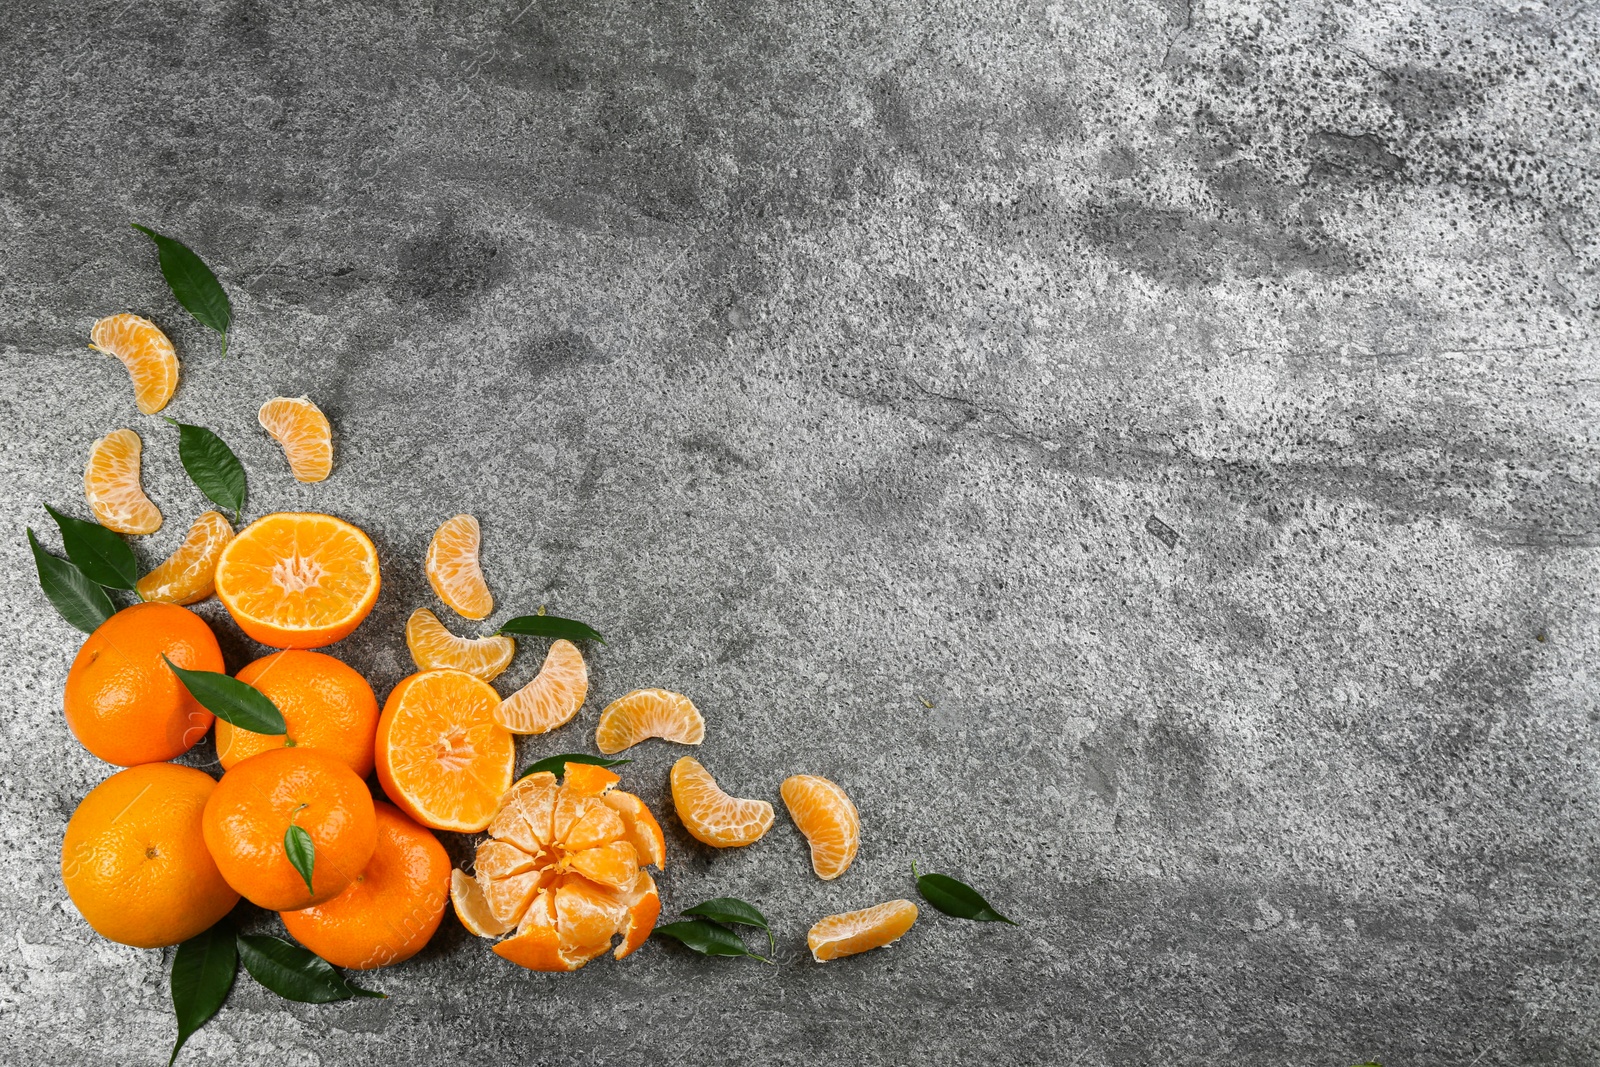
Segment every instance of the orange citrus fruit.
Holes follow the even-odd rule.
[[[586,698],[588,687],[587,668],[580,652],[570,640],[558,639],[553,642],[539,673],[526,685],[506,699],[496,712],[496,720],[507,729],[519,734],[540,734],[559,727],[573,718]]]
[[[334,755],[363,780],[374,768],[374,739],[380,711],[374,693],[365,679],[350,666],[324,653],[302,650],[286,650],[253,661],[236,674],[238,680],[251,685],[271,699],[285,720],[288,734],[266,735],[250,732],[221,720],[216,723],[215,744],[224,771],[260,752],[275,748],[305,746]]]
[[[326,417],[309,398],[276,397],[263,404],[258,413],[258,423],[282,446],[293,476],[300,482],[317,482],[326,478],[331,470],[333,459],[331,427]]]
[[[186,608],[164,603],[141,603],[122,609],[104,622],[84,641],[69,670],[64,693],[64,711],[69,728],[88,751],[106,762],[126,766],[170,760],[189,750],[209,729],[214,717],[194,699],[163,660],[163,654],[181,668],[217,672],[225,670],[221,649],[207,623]]]
[[[897,899],[857,911],[827,916],[816,923],[809,931],[807,941],[816,962],[826,962],[890,944],[908,932],[918,917],[918,907],[909,900]]]
[[[290,911],[319,904],[336,897],[365,869],[375,850],[377,833],[374,803],[366,784],[338,758],[314,748],[274,748],[239,763],[225,773],[206,804],[203,821],[204,840],[228,884],[257,906],[276,911]],[[286,853],[285,838],[291,824],[307,832],[313,845],[313,877],[310,889]]]
[[[621,936],[613,954],[619,960],[637,949],[650,934],[661,907],[655,882],[641,866],[662,861],[658,847],[647,856],[634,842],[660,837],[659,827],[637,797],[615,790],[619,776],[602,768],[567,763],[565,782],[546,771],[524,777],[508,792],[488,828],[491,837],[477,849],[474,881],[453,875],[452,899],[463,925],[481,937],[515,931],[493,947],[498,955],[535,971],[573,971],[603,953]]]
[[[514,737],[495,722],[494,713],[501,699],[490,685],[462,671],[434,670],[415,673],[394,686],[383,708],[376,736],[377,772],[386,795],[415,820],[433,829],[476,833],[488,826],[513,780],[515,752]]]
[[[721,789],[711,774],[694,757],[684,756],[673,765],[670,776],[673,801],[680,820],[692,836],[703,843],[721,848],[746,846],[760,839],[774,822],[774,810],[771,804],[762,800],[733,798]]]
[[[303,649],[324,647],[348,636],[369,614],[379,594],[380,572],[376,548],[364,532],[349,523],[328,515],[312,513],[278,513],[268,515],[247,526],[224,548],[215,573],[216,593],[240,628],[252,638],[271,647]]]
[[[153,533],[162,525],[161,513],[145,494],[142,488],[140,469],[142,442],[138,434],[128,429],[117,429],[92,444],[84,478],[85,496],[94,514],[101,524],[118,533],[137,535]]]
[[[182,544],[163,562],[136,582],[136,591],[145,602],[159,601],[185,605],[199,602],[213,595],[215,570],[222,551],[234,536],[233,527],[221,513],[212,510],[202,513],[192,524]]]
[[[202,838],[202,812],[217,783],[201,770],[164,763],[153,763],[118,772],[94,788],[78,806],[68,823],[62,848],[62,878],[73,902],[93,930],[111,940],[143,949],[177,944],[204,931],[230,911],[240,898],[221,875]]]
[[[511,662],[515,651],[515,642],[511,637],[502,635],[473,639],[457,637],[448,630],[431,610],[419,607],[408,619],[405,632],[408,648],[417,667],[422,670],[439,669],[461,670],[487,682],[499,676]]]
[[[99,319],[91,329],[91,348],[115,357],[123,363],[133,382],[136,404],[141,413],[150,414],[158,412],[168,403],[178,385],[179,363],[172,341],[153,323],[130,312]]]
[[[484,579],[479,562],[480,526],[474,515],[456,515],[440,525],[433,535],[427,552],[425,568],[428,579],[436,594],[451,608],[465,618],[479,620],[486,618],[493,611],[493,598]]]
[[[596,731],[596,743],[601,753],[611,755],[624,750],[648,738],[658,738],[682,744],[698,745],[704,740],[705,721],[688,697],[660,689],[644,689],[630,692],[610,704],[602,711]]]
[[[370,862],[342,893],[325,903],[280,915],[289,933],[305,947],[337,967],[362,970],[395,964],[413,956],[428,942],[442,918],[449,893],[452,867],[448,854],[432,833],[389,804],[376,802],[377,843]]]
[[[781,787],[781,794],[791,817],[809,843],[814,872],[824,880],[836,879],[848,869],[860,846],[860,822],[857,810],[842,788],[825,778],[809,775],[794,775],[785,780]]]

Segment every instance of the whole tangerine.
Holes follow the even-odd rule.
[[[380,711],[373,690],[360,673],[334,657],[314,651],[290,650],[267,655],[242,668],[235,676],[268,696],[286,720],[287,734],[265,735],[243,730],[224,721],[217,722],[215,739],[220,762],[225,770],[260,752],[274,748],[303,746],[319,749],[339,758],[363,779],[372,772],[374,764],[374,740]]]

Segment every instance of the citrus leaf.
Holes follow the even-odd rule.
[[[137,563],[131,548],[118,534],[96,522],[90,522],[63,514],[46,504],[46,509],[58,526],[67,556],[88,579],[102,586],[127,590],[134,590],[138,577]]]
[[[103,588],[88,579],[76,565],[43,551],[32,530],[28,527],[27,535],[34,558],[42,590],[63,619],[73,626],[89,634],[117,611]]]
[[[306,830],[296,825],[291,824],[286,831],[283,842],[284,851],[291,863],[304,880],[309,894],[313,894],[314,843]]]
[[[163,655],[164,660],[194,698],[217,717],[241,729],[267,735],[283,734],[287,732],[286,724],[280,712],[267,696],[248,684],[218,672],[185,669],[177,666]]]
[[[604,639],[600,633],[586,624],[578,621],[550,615],[526,615],[512,618],[500,626],[496,633],[557,638],[574,641],[581,640],[594,640],[604,644]]]
[[[566,763],[579,763],[607,768],[633,762],[629,758],[615,759],[578,753],[568,753],[555,755],[539,760],[522,771],[518,778],[541,772],[551,772],[559,778],[563,777]]]
[[[951,916],[982,922],[1002,922],[1015,926],[1019,924],[995,911],[979,893],[964,883],[943,874],[920,874],[914,862],[912,866],[919,893],[936,909]]]
[[[180,241],[158,233],[134,222],[133,228],[151,238],[157,246],[159,265],[167,284],[181,305],[198,321],[222,335],[222,356],[226,355],[227,335],[231,325],[231,302],[215,275],[199,256]]]
[[[704,955],[731,957],[745,956],[767,962],[772,960],[750,953],[737,935],[723,926],[700,919],[693,919],[676,922],[655,927],[652,936],[662,935],[678,941],[694,951]]]
[[[169,1060],[170,1067],[186,1041],[220,1009],[230,991],[237,970],[238,954],[233,929],[224,921],[179,945],[175,954],[170,975],[170,991],[178,1026],[178,1035]]]
[[[304,1003],[325,1003],[360,997],[387,999],[385,994],[355,986],[324,960],[304,948],[270,935],[239,935],[237,939],[240,955],[246,970],[262,985],[286,999]]]
[[[203,427],[178,422],[170,417],[162,416],[180,431],[179,454],[182,464],[194,483],[206,497],[221,507],[233,511],[237,524],[246,499],[247,487],[244,468],[232,450],[215,433]]]
[[[769,939],[769,956],[775,951],[775,942],[773,934],[763,914],[753,906],[737,898],[719,897],[684,910],[683,914],[722,923],[744,925],[758,928],[766,932]]]

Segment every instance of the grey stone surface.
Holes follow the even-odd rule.
[[[587,746],[600,703],[641,684],[690,693],[710,722],[701,756],[734,792],[768,797],[795,770],[836,778],[860,805],[866,843],[846,877],[820,884],[785,818],[756,848],[717,855],[692,843],[662,805],[671,746],[645,745],[626,777],[665,816],[667,912],[719,893],[755,900],[778,922],[782,965],[700,959],[664,944],[560,978],[517,971],[448,920],[422,956],[374,977],[388,1001],[285,1006],[247,979],[183,1055],[191,1063],[1077,1064],[1571,1065],[1600,1063],[1597,951],[1596,462],[1600,13],[1579,3],[831,3],[155,4],[10,4],[0,67],[5,561],[0,992],[7,1064],[163,1063],[172,1037],[162,953],[108,945],[81,923],[56,877],[60,836],[75,803],[111,770],[76,746],[59,713],[61,682],[79,640],[37,593],[21,532],[49,501],[79,509],[86,446],[116,425],[145,436],[147,485],[168,523],[136,550],[155,562],[202,508],[163,422],[136,414],[121,367],[83,348],[93,319],[127,309],[151,315],[176,338],[185,373],[169,413],[219,430],[251,471],[251,510],[326,509],[368,529],[384,556],[384,596],[368,623],[333,651],[368,674],[380,696],[409,671],[402,620],[432,598],[420,568],[430,530],[457,510],[479,515],[499,618],[546,604],[616,636],[591,656],[595,697],[571,727],[524,745],[528,756]],[[803,956],[803,932],[818,915],[912,893],[912,859],[980,884],[1021,928],[968,925],[930,913],[894,948],[822,967]],[[238,312],[230,356],[173,303],[130,219],[185,237],[219,269]],[[297,485],[253,419],[265,397],[306,392],[334,419],[339,465],[326,484]],[[209,603],[233,668],[261,654]],[[530,678],[540,657],[524,650],[501,689]]]

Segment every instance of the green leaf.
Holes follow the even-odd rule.
[[[191,479],[206,497],[221,507],[233,511],[237,524],[246,499],[247,487],[244,468],[232,450],[213,432],[203,427],[178,422],[170,417],[162,417],[180,430],[179,453],[181,462]]]
[[[103,588],[88,579],[76,565],[43,551],[32,530],[28,527],[27,536],[35,561],[41,588],[60,615],[71,625],[89,634],[117,611]]]
[[[180,668],[163,655],[163,659],[195,699],[218,718],[247,731],[268,735],[279,735],[287,732],[285,720],[270,698],[250,685],[221,673]]]
[[[313,886],[314,844],[308,832],[297,825],[291,824],[286,831],[283,842],[284,850],[291,863],[304,880],[309,894],[316,894]]]
[[[231,302],[215,275],[199,256],[180,241],[158,233],[135,222],[132,227],[151,238],[157,246],[160,269],[172,292],[182,306],[196,319],[222,336],[222,357],[226,356],[228,334],[231,324]]]
[[[173,960],[170,976],[170,991],[178,1026],[178,1035],[169,1060],[170,1067],[187,1040],[219,1010],[231,989],[237,969],[238,955],[233,929],[225,920],[179,945]]]
[[[657,926],[652,935],[660,935],[675,939],[694,951],[704,955],[731,957],[745,956],[769,963],[773,960],[750,953],[737,935],[722,925],[699,919],[693,919]]]
[[[964,883],[943,874],[920,874],[914,862],[912,867],[919,893],[936,909],[951,916],[982,922],[1002,922],[1015,926],[1019,924],[995,911],[979,893]]]
[[[285,999],[306,1003],[325,1003],[359,997],[386,999],[386,994],[356,987],[324,960],[304,948],[270,935],[239,935],[237,939],[240,955],[246,970],[261,984]]]
[[[584,640],[593,640],[605,643],[600,633],[583,622],[550,615],[526,615],[513,618],[502,624],[496,633],[557,638],[563,638],[571,641]]]
[[[541,772],[551,772],[559,778],[563,777],[566,763],[580,763],[608,768],[633,762],[629,758],[615,759],[578,753],[568,753],[547,757],[536,762],[522,771],[518,778]]]
[[[762,913],[753,906],[737,898],[719,897],[684,910],[683,914],[723,923],[744,925],[758,928],[766,932],[769,939],[769,955],[775,953],[775,940],[772,932]]]
[[[102,586],[133,591],[138,578],[137,562],[130,547],[118,534],[96,522],[91,522],[65,515],[46,504],[46,510],[55,521],[61,533],[64,548],[68,557],[88,579]]]

